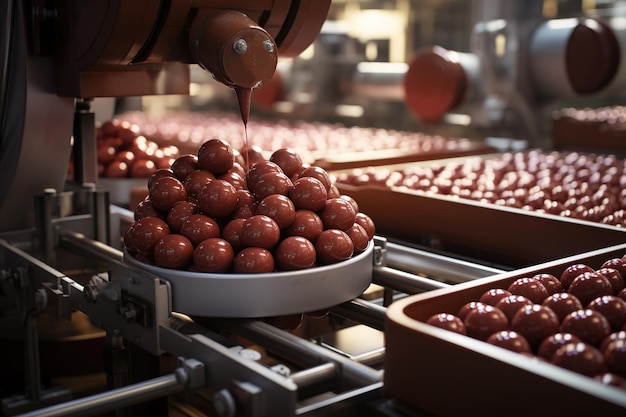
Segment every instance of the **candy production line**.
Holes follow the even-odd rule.
[[[488,415],[591,415],[622,415],[626,409],[626,298],[622,274],[626,277],[624,158],[619,110],[626,81],[623,54],[625,6],[617,2],[532,1],[162,0],[9,0],[0,5],[0,264],[1,416],[452,416],[472,410]],[[592,349],[603,356],[592,371],[542,357],[535,340],[524,354],[478,337],[467,320],[462,334],[428,320],[438,313],[461,314],[461,307],[494,289],[511,289],[515,281],[549,273],[564,280],[559,293],[565,293],[565,270],[575,264],[589,265],[606,286],[584,293],[609,296],[616,310]],[[557,110],[564,121],[573,114],[579,117],[555,139]],[[199,217],[212,231],[183,228]],[[142,151],[143,175],[131,170]],[[566,140],[582,130],[591,134],[573,143]],[[579,116],[593,112],[594,130]],[[121,162],[116,154],[134,154]]]

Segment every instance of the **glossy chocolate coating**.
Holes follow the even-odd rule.
[[[622,258],[613,258],[605,261],[601,266],[601,268],[612,268],[617,270],[622,276],[626,281],[626,259]]]
[[[609,370],[623,377],[626,377],[626,339],[617,339],[608,343],[602,352]]]
[[[526,306],[520,308],[511,321],[510,329],[522,334],[535,349],[545,338],[554,333],[559,329],[559,320],[555,313],[549,308],[537,304]]]
[[[352,241],[354,248],[354,254],[362,253],[367,247],[369,243],[369,238],[366,231],[360,224],[354,223],[346,232]]]
[[[614,268],[610,267],[603,267],[596,271],[604,276],[608,279],[611,284],[613,288],[613,293],[616,294],[621,290],[625,288],[625,281],[620,272]]]
[[[170,227],[172,233],[179,233],[183,224],[188,217],[193,214],[199,214],[200,211],[198,206],[194,203],[189,201],[177,201],[172,207],[168,213],[166,217],[167,222]]]
[[[149,188],[149,197],[154,207],[158,210],[165,212],[169,211],[177,201],[182,201],[187,199],[187,191],[181,181],[175,178],[166,176],[156,179]]]
[[[357,212],[355,219],[355,222],[361,225],[366,231],[368,235],[369,241],[373,238],[375,234],[375,224],[371,217],[361,212]]]
[[[543,273],[532,276],[532,278],[537,280],[542,283],[548,292],[548,296],[555,293],[564,292],[563,286],[561,282],[558,278],[551,274]]]
[[[233,185],[226,181],[218,179],[216,179],[203,186],[197,197],[199,207],[203,212],[209,216],[218,218],[228,216],[234,212],[237,207],[239,197],[237,191]]]
[[[194,250],[192,242],[184,236],[179,234],[170,234],[162,237],[156,244],[154,250],[154,263],[156,266],[173,269],[185,269],[191,264],[193,256]]]
[[[599,346],[602,341],[611,333],[611,328],[607,319],[598,312],[590,309],[578,310],[567,315],[563,320],[561,324],[561,331],[570,333],[577,336],[584,342],[594,346]]]
[[[467,315],[464,321],[468,336],[481,340],[485,340],[491,335],[499,331],[507,330],[508,326],[508,320],[502,311],[493,306],[483,304],[471,310]]]
[[[203,214],[193,214],[188,216],[181,226],[180,233],[185,236],[196,246],[204,240],[210,238],[216,238],[220,236],[221,232],[220,228],[217,222],[212,218]]]
[[[563,346],[558,349],[553,356],[551,361],[553,364],[578,373],[592,377],[599,374],[606,372],[607,368],[603,355],[597,348],[586,343],[570,343]]]
[[[561,322],[567,315],[573,312],[578,310],[583,309],[583,305],[577,297],[569,293],[564,292],[560,292],[551,295],[546,298],[542,304],[543,305],[552,309],[557,316]]]
[[[235,257],[233,264],[234,272],[237,273],[264,273],[273,272],[275,267],[275,263],[273,255],[268,249],[257,247],[249,247],[240,251]]]
[[[243,248],[240,241],[241,230],[245,222],[245,218],[234,218],[225,225],[221,230],[221,237],[230,243],[234,251],[237,252]]]
[[[509,285],[508,290],[511,294],[522,295],[528,298],[536,304],[540,304],[548,297],[548,292],[544,285],[539,281],[531,278],[525,277],[523,278],[519,278]]]
[[[551,335],[547,337],[542,341],[537,350],[537,354],[550,362],[555,352],[562,346],[569,343],[578,343],[583,341],[578,337],[569,333],[563,332],[559,332]]]
[[[304,209],[296,210],[294,220],[288,228],[284,232],[285,235],[290,236],[301,236],[306,238],[315,244],[316,239],[322,232],[324,230],[322,221],[316,213],[312,211]]]
[[[288,148],[282,148],[277,150],[271,155],[269,160],[274,163],[278,165],[285,174],[286,175],[291,178],[296,174],[299,174],[303,169],[303,162],[299,154],[295,150]]]
[[[202,144],[199,148],[197,158],[199,167],[212,173],[213,175],[218,176],[226,173],[231,169],[235,160],[235,156],[232,147],[226,142],[220,139],[210,139]]]
[[[315,246],[317,254],[318,263],[322,265],[336,263],[348,259],[353,255],[354,247],[351,238],[344,232],[337,229],[325,229],[318,237],[315,242]]]
[[[256,247],[270,249],[274,247],[280,240],[280,229],[277,223],[270,217],[263,215],[255,215],[246,219],[241,229],[240,236],[240,242],[243,247]]]
[[[355,223],[356,215],[354,208],[350,202],[341,198],[327,199],[324,209],[320,210],[319,215],[322,220],[325,229],[338,229],[343,231],[347,231]]]
[[[519,309],[527,305],[533,305],[532,301],[526,297],[521,295],[511,295],[502,298],[496,302],[495,306],[504,312],[510,322]]]
[[[288,195],[293,202],[296,209],[304,209],[316,212],[324,208],[327,198],[327,191],[322,182],[316,178],[310,177],[302,177],[294,181]]]
[[[512,295],[509,291],[504,289],[498,288],[493,288],[484,292],[481,296],[479,300],[482,303],[494,306],[502,299]]]
[[[135,220],[139,220],[140,218],[147,217],[157,217],[162,218],[164,213],[156,209],[149,198],[148,198],[139,202],[135,208],[133,215]]]
[[[288,195],[293,185],[292,181],[282,172],[270,172],[263,174],[254,184],[248,184],[256,200],[259,201],[270,195],[275,194]]]
[[[615,296],[609,295],[604,295],[593,300],[588,304],[588,308],[597,311],[607,319],[611,327],[611,331],[619,331],[626,323],[626,301],[623,300]]]
[[[583,272],[572,281],[569,287],[568,292],[578,298],[584,306],[587,306],[589,302],[598,297],[604,295],[613,295],[613,287],[606,277],[596,272]]]
[[[244,179],[238,172],[232,171],[227,172],[217,177],[217,178],[228,182],[234,186],[238,190],[247,190],[247,186]]]
[[[486,340],[487,343],[492,344],[517,353],[532,353],[532,348],[524,336],[514,331],[506,330],[501,330],[489,336]]]
[[[175,159],[170,168],[174,174],[176,178],[182,181],[192,172],[199,169],[197,156],[192,154],[186,154],[182,155]]]
[[[286,195],[278,194],[271,194],[260,201],[256,207],[255,213],[261,215],[265,215],[275,220],[281,230],[286,228],[292,224],[296,217],[296,213],[294,204]]]
[[[249,189],[253,189],[254,186],[261,176],[265,174],[273,172],[276,173],[281,173],[282,171],[280,167],[276,164],[270,161],[263,160],[258,162],[251,164],[246,174],[246,181],[248,185]]]
[[[170,234],[170,229],[167,223],[162,219],[155,217],[146,217],[135,221],[131,229],[129,239],[133,241],[129,245],[137,250],[137,251],[147,255],[152,255],[156,243],[163,237]]]
[[[356,200],[352,197],[348,195],[345,194],[341,195],[341,194],[337,197],[343,199],[347,201],[353,206],[355,213],[355,214],[360,212],[360,208]],[[335,197],[331,197],[330,194],[335,188],[336,190],[336,186],[332,185],[334,186],[331,186],[331,190],[329,192],[329,198],[337,198]]]
[[[274,253],[275,262],[278,270],[288,271],[293,270],[307,269],[316,266],[316,251],[312,242],[305,238],[300,236],[291,236],[282,240],[278,245]]]
[[[429,317],[426,322],[427,324],[460,334],[467,335],[467,331],[463,322],[458,316],[448,313],[438,313]]]
[[[169,168],[159,168],[148,178],[147,185],[149,189],[153,181],[164,176],[175,177],[174,172]]]
[[[574,264],[569,266],[564,270],[559,278],[562,284],[565,291],[568,291],[570,285],[573,280],[579,275],[584,272],[594,272],[593,268],[585,264],[579,264]]]
[[[464,321],[469,313],[473,310],[477,308],[482,308],[486,306],[486,304],[476,301],[470,301],[462,306],[457,313],[457,315],[460,319]]]
[[[214,175],[208,171],[204,170],[195,170],[190,173],[187,176],[183,181],[183,184],[187,190],[188,194],[192,196],[197,196],[202,188],[210,182],[215,179]]]
[[[193,263],[194,269],[200,272],[209,272],[216,273],[227,272],[231,270],[233,265],[234,253],[233,249],[229,243],[223,239],[215,237],[206,239],[199,243],[195,249],[193,255]]]
[[[328,173],[325,169],[317,166],[309,166],[303,170],[300,174],[300,178],[306,177],[310,177],[318,179],[324,186],[327,192],[329,191],[332,185],[332,182]]]

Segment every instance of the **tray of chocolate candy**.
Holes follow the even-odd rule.
[[[378,232],[386,236],[511,267],[521,267],[548,261],[620,243],[626,241],[626,193],[623,186],[625,161],[613,155],[534,150],[510,152],[336,171],[330,171],[340,192],[352,196],[376,223]]]
[[[480,416],[537,416],[541,415],[578,416],[623,416],[626,412],[626,291],[623,286],[626,273],[626,244],[621,244],[421,294],[406,297],[389,305],[385,327],[386,350],[383,386],[388,396],[421,413],[443,417],[463,415],[470,410],[480,411]]]

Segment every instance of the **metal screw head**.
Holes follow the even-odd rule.
[[[266,52],[271,53],[274,51],[274,44],[273,42],[269,40],[265,40],[264,42],[263,40],[263,46]]]
[[[235,41],[234,40],[233,47],[234,51],[238,54],[240,55],[245,54],[248,48],[247,42],[243,39],[239,39]]]
[[[221,390],[216,392],[213,397],[213,405],[215,410],[220,417],[234,417],[236,411],[236,407],[235,402],[230,392],[226,389]]]

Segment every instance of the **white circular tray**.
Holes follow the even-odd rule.
[[[374,244],[371,240],[365,251],[345,261],[333,264],[303,270],[252,274],[225,274],[203,273],[168,269],[142,263],[124,251],[124,262],[149,272],[170,283],[172,294],[173,310],[181,313],[203,317],[250,318],[260,318],[310,312],[328,308],[360,296],[372,281],[373,251]]]

